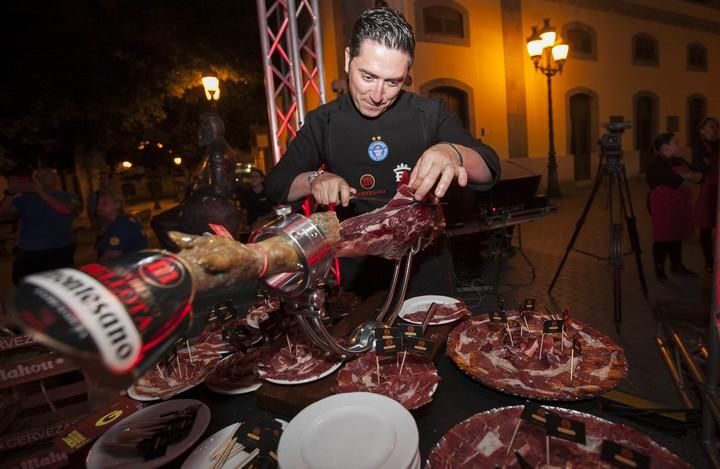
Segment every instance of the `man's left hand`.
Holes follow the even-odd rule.
[[[455,178],[461,187],[467,186],[468,178],[466,169],[460,165],[459,158],[448,144],[440,143],[429,148],[421,155],[410,176],[409,186],[415,190],[415,200],[422,200],[435,186],[434,195],[440,199],[444,196],[453,180]]]

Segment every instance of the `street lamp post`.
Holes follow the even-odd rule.
[[[202,77],[202,82],[206,97],[210,103],[213,110],[216,110],[217,104],[218,99],[219,101],[220,93],[219,80],[216,76],[209,75]]]
[[[543,73],[547,78],[548,102],[548,116],[549,138],[547,196],[557,198],[562,196],[559,185],[554,140],[552,97],[552,77],[556,74],[561,72],[568,55],[569,47],[556,35],[555,28],[550,25],[549,19],[545,18],[542,30],[538,32],[538,28],[533,26],[531,35],[527,40],[527,51],[535,66],[535,70]]]

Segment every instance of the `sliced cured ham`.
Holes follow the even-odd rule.
[[[323,234],[337,257],[378,256],[390,259],[399,259],[420,241],[422,250],[433,241],[437,234],[443,231],[445,226],[442,209],[438,203],[414,201],[413,190],[403,185],[392,200],[385,206],[370,212],[339,222],[334,212],[322,212],[313,214],[309,217],[313,223]],[[197,289],[202,291],[274,274],[300,270],[302,265],[293,242],[282,236],[272,236],[256,243],[244,244],[229,238],[217,236],[201,236],[170,232],[169,237],[181,249],[179,256],[188,262]]]
[[[439,323],[446,323],[458,320],[471,314],[470,310],[465,305],[462,301],[458,300],[458,303],[450,305],[440,304],[436,304],[433,308],[433,316],[429,324],[430,325],[435,325]],[[407,320],[405,321],[421,324],[428,313],[427,308],[420,310],[401,314],[402,319]]]
[[[444,230],[445,224],[442,209],[438,203],[419,202],[414,199],[414,191],[404,184],[398,190],[394,198],[384,207],[344,220],[340,225],[340,242],[336,248],[336,255],[340,257],[377,256],[389,259],[400,259],[420,240],[422,250],[433,241],[437,234]]]
[[[519,467],[514,451],[518,451],[532,467],[547,467],[545,432],[542,427],[522,422],[514,439],[513,435],[523,408],[518,406],[497,409],[477,414],[453,427],[436,445],[429,455],[426,467],[430,469],[462,469],[466,468]],[[602,461],[600,455],[603,440],[608,439],[650,457],[654,469],[690,469],[690,465],[640,432],[623,425],[615,424],[591,415],[564,409],[550,407],[550,411],[562,417],[584,422],[586,431],[586,446],[553,437],[550,444],[550,467],[571,469],[590,468],[610,469],[614,466]],[[507,446],[513,441],[509,452]]]
[[[511,394],[535,399],[550,400],[574,400],[594,397],[615,387],[627,372],[627,362],[622,348],[605,335],[574,319],[565,320],[564,333],[543,334],[543,322],[552,318],[538,313],[526,318],[529,331],[517,312],[507,312],[508,326],[492,323],[486,318],[465,321],[452,330],[448,337],[447,352],[456,365],[466,373],[489,387]],[[581,346],[581,354],[571,352],[574,340],[578,340]],[[571,363],[573,367],[572,378],[570,371]],[[512,335],[511,341],[508,330]]]
[[[346,364],[337,375],[336,388],[337,392],[357,392],[362,391],[385,395],[395,400],[408,409],[415,409],[430,402],[440,380],[434,364],[431,359],[408,354],[402,367],[402,373],[400,373],[402,354],[398,354],[398,362],[394,358],[384,359],[380,362],[380,373],[379,378],[375,352],[369,352]]]
[[[305,382],[314,378],[318,378],[339,365],[343,359],[326,352],[311,344],[305,336],[293,336],[289,341],[284,336],[269,346],[264,348],[257,364],[257,373],[260,378],[286,384]]]
[[[198,344],[189,349],[180,350],[173,359],[169,360],[167,364],[161,365],[159,364],[149,370],[130,387],[132,395],[145,399],[167,399],[202,382],[213,370],[221,356],[211,347],[203,344]]]

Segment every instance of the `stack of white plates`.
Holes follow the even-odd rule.
[[[396,401],[381,395],[363,392],[332,395],[309,406],[299,413],[288,425],[281,437],[278,449],[279,465],[281,469],[419,469],[421,464],[418,443],[419,439],[417,426],[411,414]]]

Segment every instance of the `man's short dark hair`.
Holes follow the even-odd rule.
[[[390,49],[398,50],[409,55],[411,65],[414,60],[415,41],[412,28],[402,14],[392,9],[384,7],[364,11],[354,24],[350,41],[350,57],[353,58],[359,55],[360,48],[364,40],[372,40]]]

